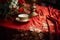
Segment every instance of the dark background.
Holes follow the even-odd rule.
[[[43,2],[45,5],[45,6],[49,6],[49,5],[60,10],[59,6],[60,8],[60,1],[58,0],[37,0],[37,3],[40,5],[42,5]],[[27,3],[31,3],[31,0],[26,0]]]

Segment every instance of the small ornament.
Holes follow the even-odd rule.
[[[37,16],[38,14],[36,12],[32,12],[32,16]]]

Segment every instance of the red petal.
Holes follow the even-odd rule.
[[[19,8],[18,11],[19,12],[24,12],[24,9],[23,8]]]

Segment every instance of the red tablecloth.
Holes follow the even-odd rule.
[[[59,22],[60,24],[60,18],[59,13],[60,15],[59,10],[52,8],[53,7],[46,7],[38,5],[36,5],[36,11],[38,15],[39,16],[33,17],[32,17],[30,21],[26,23],[17,23],[13,21],[9,20],[11,21],[0,21],[0,26],[3,26],[9,28],[16,29],[29,30],[34,30],[32,29],[31,28],[31,27],[34,28],[35,31],[38,31],[40,28],[40,31],[44,32],[42,31],[47,32],[48,32],[48,27],[46,23],[46,16],[50,15],[51,17],[57,19]],[[54,32],[54,25],[49,19],[48,22],[50,29],[51,32]],[[21,12],[24,10],[21,8],[19,8],[20,13]],[[50,12],[49,13],[48,9],[49,8]],[[55,17],[58,16],[58,19]],[[43,14],[41,17],[42,12]],[[19,3],[21,3],[20,1]],[[23,0],[23,1],[24,1],[25,0]],[[0,2],[1,2],[1,1],[0,0]],[[22,3],[23,3],[23,2],[22,1]],[[28,6],[28,5],[27,4],[27,6]],[[56,13],[53,13],[54,12]],[[54,15],[55,14],[57,15]],[[45,26],[45,27],[44,28],[44,26]],[[59,30],[59,32],[60,32],[60,31]],[[21,10],[22,10],[22,11],[21,11]]]
[[[37,14],[39,15],[35,17],[32,17],[30,21],[26,23],[16,23],[16,22],[10,20],[10,21],[6,21],[4,22],[2,21],[0,22],[0,26],[3,26],[8,28],[12,28],[12,29],[32,30],[30,28],[32,26],[33,28],[35,28],[34,30],[38,31],[40,29],[40,31],[48,32],[48,29],[47,29],[48,26],[46,25],[46,16],[49,15],[48,8],[47,7],[39,6],[38,5],[36,7],[37,7]],[[49,24],[50,30],[51,32],[54,32],[54,24],[50,20],[48,20],[48,24]],[[58,15],[58,10],[49,7],[50,8],[49,10],[50,10],[50,14],[52,14],[52,12],[55,12]],[[41,9],[44,15],[44,16],[42,16],[40,15],[41,13]],[[51,15],[51,17],[56,18],[55,17]],[[45,28],[44,26],[46,26]],[[38,28],[36,29],[36,28]],[[53,10],[53,11],[52,11]],[[38,29],[38,30],[37,29]]]

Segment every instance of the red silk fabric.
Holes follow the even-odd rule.
[[[20,30],[18,29],[26,30],[30,30],[30,26],[34,27],[32,28],[37,28],[41,30],[43,31],[41,32],[48,32],[48,30],[43,28],[43,24],[46,23],[46,16],[50,15],[51,14],[51,18],[52,17],[56,19],[59,21],[60,24],[60,18],[59,13],[60,15],[59,10],[55,9],[51,7],[49,7],[50,13],[49,15],[49,13],[48,8],[43,6],[37,5],[36,6],[36,11],[38,15],[39,16],[33,17],[32,17],[30,21],[26,23],[14,23],[16,22],[9,20],[11,21],[2,21],[0,22],[0,26],[3,26],[9,28],[16,29]],[[49,27],[51,32],[54,32],[54,25],[49,19],[48,21]],[[18,10],[19,12],[23,12],[25,10],[23,8],[19,8]],[[23,0],[19,0],[18,4],[19,3],[21,3],[21,4],[26,2]],[[53,16],[52,13],[55,12],[58,17],[58,19],[55,17],[57,16]],[[41,10],[43,14],[41,17]],[[0,2],[1,2],[1,1],[0,0]],[[59,30],[59,32],[60,32],[60,31]]]

